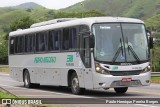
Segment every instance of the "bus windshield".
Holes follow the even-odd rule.
[[[130,62],[136,62],[145,61],[149,59],[149,51],[148,47],[147,38],[144,25],[143,24],[131,23],[110,23],[106,24],[94,24],[92,30],[93,28],[93,33],[95,36],[95,46],[94,53],[96,60],[107,62]]]

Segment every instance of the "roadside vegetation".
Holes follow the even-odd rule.
[[[159,80],[160,82],[160,77],[153,77],[150,79],[155,80]]]
[[[0,72],[9,72],[9,68],[7,67],[2,67],[1,69],[0,67]]]
[[[156,83],[160,84],[160,77],[151,77],[152,83]]]
[[[17,98],[17,97],[10,94],[4,91],[1,91],[0,89],[0,98]]]

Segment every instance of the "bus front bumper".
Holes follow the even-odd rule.
[[[150,85],[151,73],[149,72],[145,73],[144,73],[137,75],[121,76],[103,75],[105,74],[94,73],[94,77],[93,75],[94,81],[94,89],[101,88],[108,88],[123,87],[135,87],[142,86],[146,86]]]

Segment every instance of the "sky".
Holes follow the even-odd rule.
[[[0,0],[0,7],[17,6],[15,5],[17,5],[28,2],[34,2],[43,6],[50,9],[58,9],[65,8],[79,2],[83,1],[85,0]]]

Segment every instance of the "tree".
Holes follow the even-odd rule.
[[[0,35],[0,63],[5,64],[9,63],[8,62],[8,44],[7,39],[8,41],[9,32],[14,31],[18,29],[24,29],[29,28],[34,22],[35,24],[35,20],[32,19],[28,16],[22,18],[21,19],[17,19],[10,24],[9,28],[8,30],[6,26],[3,27],[3,30],[7,32],[6,33],[5,35]]]
[[[50,20],[55,18],[55,11],[53,10],[49,10],[45,15],[46,18]]]
[[[7,29],[5,33],[6,33],[5,38],[5,40],[8,40],[9,32],[16,31],[18,29],[24,29],[29,28],[32,24],[36,22],[36,21],[29,17],[30,16],[26,16],[20,19],[17,19],[10,24],[8,29]]]
[[[29,28],[34,22],[35,24],[35,20],[34,20],[28,16],[26,16],[20,19],[17,19],[10,24],[10,31],[14,31],[18,29],[24,29]]]
[[[0,39],[0,64],[7,64],[8,62],[8,49],[7,46],[8,48],[7,40],[4,40],[3,36],[1,34]]]
[[[159,32],[160,30],[160,23],[159,25],[160,21],[160,14],[159,14],[157,15],[156,15],[146,20],[145,22],[148,28],[152,30],[152,31]]]
[[[85,12],[84,17],[94,17],[103,16],[107,16],[105,14],[100,12],[96,10],[90,10],[92,11]]]
[[[92,11],[82,12],[67,12],[59,11],[55,13],[55,18],[76,18],[89,17],[94,17],[103,16],[107,16],[105,14],[100,12],[96,10],[90,10]]]

